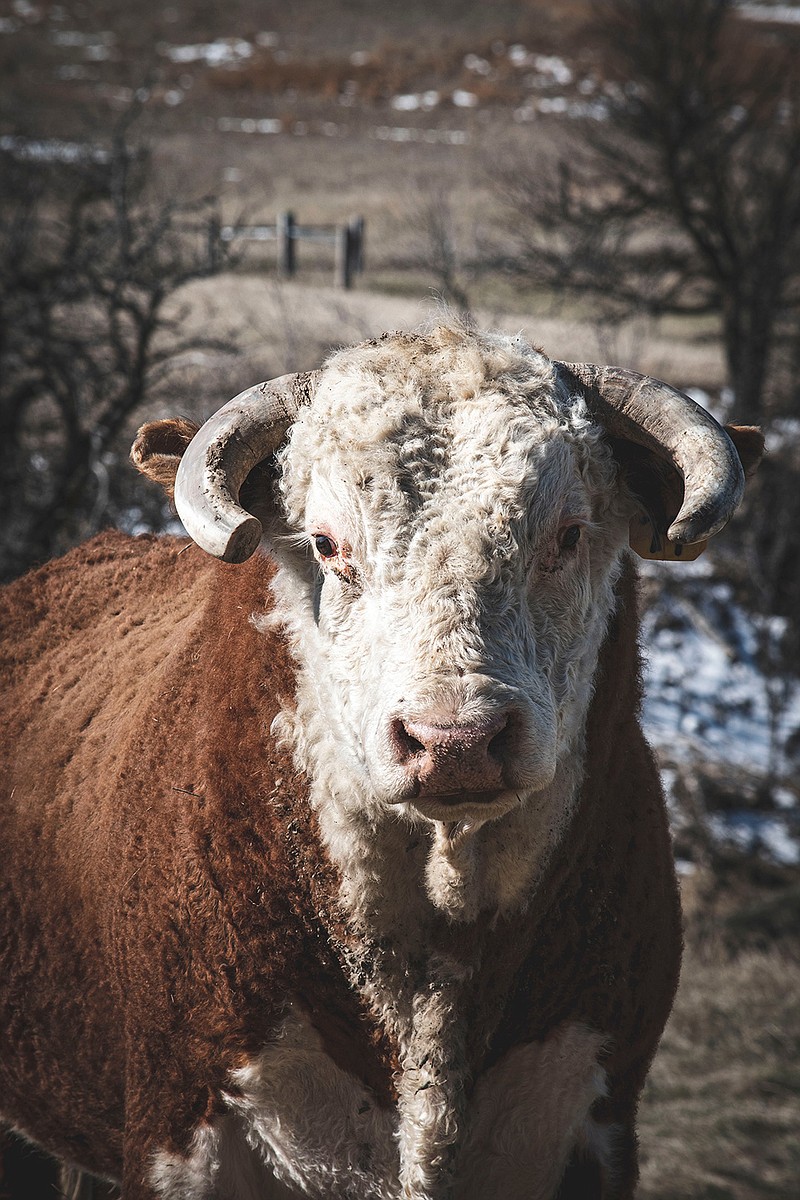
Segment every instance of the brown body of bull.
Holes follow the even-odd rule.
[[[220,1114],[232,1071],[270,1042],[290,998],[302,1007],[336,1064],[362,1081],[380,1106],[393,1105],[396,1049],[349,986],[337,951],[336,874],[317,835],[306,782],[267,732],[280,703],[292,703],[293,667],[280,636],[255,632],[248,616],[269,606],[270,560],[259,553],[241,568],[219,564],[187,542],[106,534],[12,586],[3,593],[3,792],[0,814],[0,1112],[8,1122],[61,1159],[121,1183],[126,1200],[151,1198],[146,1172],[155,1148],[186,1155],[195,1130]],[[523,915],[451,925],[443,915],[432,935],[454,956],[462,943],[481,964],[468,994],[475,1015],[490,1005],[503,1012],[489,1045],[467,1043],[473,1082],[515,1044],[543,1041],[566,1021],[611,1033],[603,1059],[610,1090],[592,1110],[597,1124],[617,1129],[613,1172],[573,1159],[561,1183],[560,1198],[631,1197],[636,1175],[633,1119],[637,1098],[675,993],[680,952],[679,906],[661,787],[639,723],[640,687],[633,570],[627,567],[618,586],[618,607],[601,653],[588,725],[587,770],[578,811],[548,876]]]

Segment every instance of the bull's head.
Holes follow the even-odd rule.
[[[241,393],[207,422],[184,450],[191,430],[166,421],[143,427],[133,455],[144,472],[168,478],[178,462],[174,501],[189,533],[209,554],[237,563],[253,554],[265,530],[283,570],[278,579],[282,609],[318,717],[317,752],[344,762],[376,803],[442,822],[490,820],[551,788],[582,737],[597,655],[613,605],[622,552],[629,541],[652,557],[690,557],[729,520],[742,495],[746,465],[761,453],[758,431],[721,428],[703,409],[665,383],[613,368],[553,362],[518,340],[443,327],[427,336],[394,335],[341,352],[314,374],[285,376]]]

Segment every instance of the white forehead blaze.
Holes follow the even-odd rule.
[[[473,571],[489,566],[518,542],[525,555],[528,539],[555,535],[560,519],[593,520],[599,499],[607,495],[613,468],[580,402],[560,393],[550,361],[518,341],[439,330],[425,339],[399,335],[336,355],[328,366],[312,407],[298,419],[284,462],[283,491],[292,525],[310,534],[325,533],[348,546],[348,553],[370,571],[430,554],[473,561]]]

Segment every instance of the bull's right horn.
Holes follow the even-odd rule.
[[[311,401],[319,379],[320,371],[285,375],[243,391],[219,410],[200,428],[183,455],[176,475],[174,499],[178,513],[189,535],[206,552],[227,562],[240,563],[252,555],[261,540],[262,526],[260,521],[238,504],[240,488],[251,471],[278,448],[301,407]]]

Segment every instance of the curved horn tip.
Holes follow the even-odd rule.
[[[249,515],[243,521],[232,530],[224,547],[221,552],[209,551],[227,563],[236,564],[242,563],[251,557],[261,542],[263,531],[261,523],[256,517]]]
[[[725,527],[738,504],[734,503],[722,516],[710,523],[706,516],[693,514],[686,518],[674,521],[667,531],[666,536],[669,541],[676,544],[689,545],[707,541]]]

